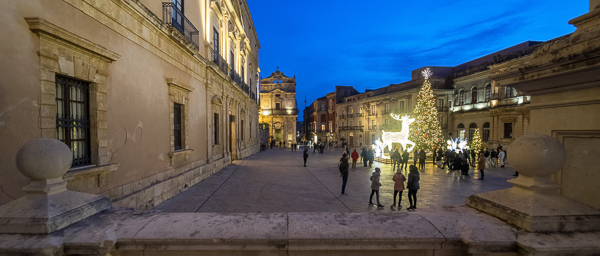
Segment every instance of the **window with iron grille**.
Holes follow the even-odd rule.
[[[244,140],[244,130],[245,132],[244,127],[244,120],[241,120],[241,124],[240,139],[243,140]]]
[[[214,57],[213,55],[214,60],[218,60],[219,56],[219,33],[215,27],[213,27],[213,43]]]
[[[512,123],[504,123],[504,138],[512,138]]]
[[[471,104],[474,104],[478,102],[478,91],[477,87],[473,87],[471,93],[472,95],[471,100]]]
[[[56,89],[56,117],[57,139],[62,141],[69,146],[73,154],[73,160],[72,167],[82,166],[91,164],[91,151],[89,101],[89,84],[79,80],[57,75],[55,79]]]
[[[214,144],[217,145],[219,144],[219,115],[218,113],[214,113],[214,126],[213,124],[214,132]]]
[[[489,102],[491,99],[491,84],[487,84],[485,87],[485,102]]]
[[[174,103],[174,112],[173,110],[174,116],[174,150],[178,150],[182,149],[182,111],[183,107],[182,104]]]
[[[483,124],[482,141],[486,142],[487,141],[489,140],[490,134],[490,124],[491,123],[487,122]]]

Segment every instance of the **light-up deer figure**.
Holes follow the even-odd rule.
[[[402,128],[401,132],[388,132],[382,131],[383,135],[383,144],[387,146],[390,151],[392,151],[392,143],[400,143],[404,149],[408,152],[410,152],[414,149],[415,143],[409,140],[409,125],[415,121],[415,119],[410,117],[406,115],[401,117],[398,115],[392,113],[391,115],[395,120],[402,121]],[[407,148],[407,144],[412,146],[409,148]]]

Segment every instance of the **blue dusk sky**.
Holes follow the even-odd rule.
[[[267,77],[279,67],[284,74],[291,77],[296,76],[298,109],[303,110],[305,95],[309,104],[333,90],[335,85],[353,86],[362,93],[366,88],[373,89],[410,80],[411,71],[424,66],[454,66],[526,41],[546,41],[573,32],[575,27],[568,24],[569,20],[588,12],[589,0],[511,0],[493,1],[455,0],[451,1],[433,0],[406,1],[400,0],[375,1],[335,0],[306,0],[302,1],[280,0],[247,0],[261,46],[259,53],[259,65],[262,77]],[[302,112],[297,118],[302,121]]]

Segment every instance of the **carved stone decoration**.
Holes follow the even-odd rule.
[[[281,123],[278,123],[274,124],[274,127],[277,129],[281,129]]]

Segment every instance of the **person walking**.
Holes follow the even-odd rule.
[[[356,163],[359,157],[358,153],[355,148],[351,155],[352,161],[352,169],[356,169]]]
[[[503,168],[504,168],[504,166],[505,152],[501,149],[499,149],[498,158],[500,162],[500,167]]]
[[[374,160],[374,151],[373,149],[369,149],[369,156],[368,154],[369,160],[369,168],[371,168]]]
[[[373,205],[372,200],[373,195],[376,194],[377,204],[377,208],[384,207],[384,206],[380,204],[379,195],[379,189],[382,185],[380,182],[380,168],[375,168],[375,170],[370,178],[371,182],[371,187],[372,191],[370,196],[369,205]]]
[[[348,162],[348,158],[347,154],[343,153],[342,158],[341,157],[339,165],[340,177],[342,177],[342,182],[343,180],[341,195],[347,195],[345,192],[345,190],[348,178],[349,173],[348,170],[349,165]]]
[[[432,162],[434,166],[436,165],[437,151],[436,152],[435,147],[432,151],[433,155]]]
[[[393,153],[391,159],[392,157],[393,166],[392,170],[396,170],[396,164],[399,168],[400,166],[400,164],[401,156],[397,148]]]
[[[415,210],[417,205],[417,193],[420,188],[419,182],[420,178],[418,170],[418,168],[413,165],[412,164],[409,168],[409,172],[407,184],[408,191],[408,195],[410,206],[407,210]]]
[[[457,175],[457,173],[460,178],[461,174],[460,173],[462,169],[462,160],[460,156],[460,154],[456,154],[453,160],[452,169],[454,172],[454,177],[458,176]]]
[[[409,153],[406,151],[404,151],[402,155],[402,166],[400,167],[401,171],[403,168],[406,172],[406,170],[408,166],[409,157]]]
[[[491,164],[489,158],[490,160],[490,152],[487,148],[484,152],[484,156],[486,160],[487,166],[490,166],[491,168]]]
[[[365,148],[363,148],[365,147],[361,148],[360,158],[360,162],[363,162],[363,158],[365,154]]]
[[[401,169],[398,169],[396,173],[393,177],[394,185],[394,190],[393,203],[390,207],[396,207],[396,197],[399,193],[398,205],[397,209],[399,210],[402,209],[401,203],[402,197],[402,193],[405,188],[404,183],[406,180],[405,176],[401,173]]]
[[[308,150],[309,149],[305,148],[303,154],[304,163],[304,167],[308,167],[306,165],[308,157],[309,157]]]
[[[363,150],[361,154],[362,160],[364,164],[364,167],[367,167],[368,159],[369,158],[368,155],[368,149],[364,149],[363,147]]]
[[[481,176],[479,179],[480,180],[484,180],[484,170],[486,166],[486,161],[483,153],[480,153],[480,157],[477,165],[477,169],[479,169]]]

